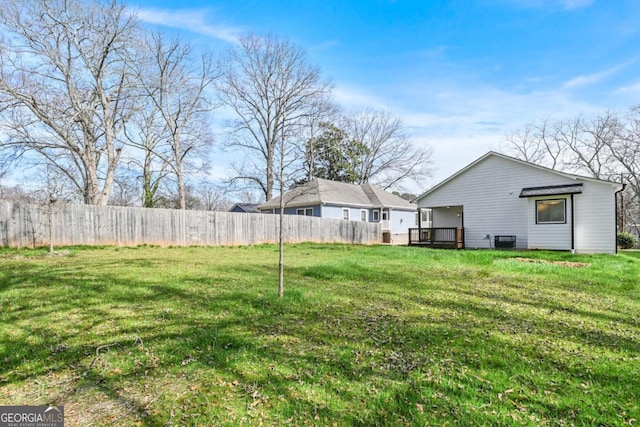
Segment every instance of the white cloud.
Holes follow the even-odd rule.
[[[617,94],[631,94],[635,96],[636,96],[640,95],[640,82],[636,82],[636,83],[629,85],[621,87],[615,90],[616,95]]]
[[[377,109],[388,109],[383,99],[379,97],[369,93],[362,89],[338,84],[333,89],[332,94],[335,101],[340,105],[348,110],[351,109],[357,109],[365,107],[369,107]]]
[[[444,80],[424,79],[404,80],[390,84],[379,82],[365,89],[356,85],[347,86],[338,84],[334,93],[336,100],[347,109],[365,106],[388,110],[402,120],[415,144],[433,148],[434,173],[432,179],[423,184],[424,188],[411,189],[420,192],[450,175],[490,150],[497,150],[503,145],[507,134],[521,128],[526,124],[546,118],[563,119],[574,117],[580,114],[594,114],[602,111],[604,107],[576,99],[572,92],[561,86],[553,90],[520,92],[514,92],[461,75]]]
[[[504,144],[506,134],[518,129],[528,123],[546,118],[561,119],[573,117],[579,114],[590,114],[598,112],[603,108],[573,98],[570,93],[562,90],[544,91],[532,91],[525,93],[513,93],[491,85],[476,82],[472,84],[456,81],[434,81],[427,83],[408,85],[403,94],[394,93],[402,97],[402,106],[395,102],[396,108],[391,108],[392,112],[400,117],[408,128],[415,143],[433,148],[433,157],[435,169],[430,186],[450,175],[490,150],[495,150]]]
[[[550,78],[539,79],[542,83],[524,80],[514,87],[529,89],[517,90],[501,87],[500,82],[492,83],[482,80],[472,74],[461,73],[435,78],[430,75],[417,73],[412,76],[399,76],[391,81],[375,80],[352,82],[348,85],[338,83],[335,92],[337,101],[346,108],[366,106],[385,109],[401,118],[414,142],[433,149],[434,170],[433,178],[423,184],[425,188],[414,189],[421,191],[445,178],[490,150],[496,150],[505,145],[505,135],[522,128],[525,124],[545,119],[569,119],[581,114],[590,115],[597,114],[609,108],[624,107],[630,105],[626,98],[640,93],[640,82],[618,89],[619,95],[614,94],[605,101],[595,96],[583,98],[584,91],[576,91],[572,89],[602,81],[632,63],[628,62],[604,71],[577,77],[549,88]]]
[[[237,43],[237,36],[244,30],[240,27],[220,25],[215,25],[210,23],[209,10],[205,9],[195,9],[173,10],[144,8],[137,11],[137,15],[139,19],[146,23],[183,30],[202,35],[216,38],[229,43]]]
[[[617,73],[628,65],[626,64],[621,64],[602,71],[584,75],[577,76],[569,80],[563,84],[563,89],[569,89],[591,85],[596,84]]]

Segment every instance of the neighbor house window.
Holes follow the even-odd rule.
[[[367,222],[368,213],[367,210],[361,210],[361,221],[363,222]]]
[[[380,211],[378,210],[373,210],[372,212],[372,216],[373,222],[379,222],[380,220]]]
[[[420,209],[419,212],[420,213],[416,212],[415,217],[415,224],[416,226],[420,225],[424,228],[431,228],[432,224],[432,209]],[[420,214],[420,218],[419,217]]]
[[[421,216],[422,216],[421,220],[423,224],[427,224],[426,223],[430,224],[432,221],[432,210],[430,209],[425,209],[421,210]]]
[[[343,220],[349,220],[349,209],[347,208],[343,208],[342,212],[343,218]]]
[[[313,216],[313,208],[300,208],[302,209],[297,209],[297,215],[306,216]]]
[[[566,199],[553,199],[549,200],[536,200],[536,223],[543,224],[566,223]]]

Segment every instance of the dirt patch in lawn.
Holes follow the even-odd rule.
[[[515,257],[514,260],[521,262],[531,263],[546,264],[550,264],[568,267],[577,268],[581,268],[588,267],[591,265],[588,263],[575,262],[565,261],[553,261],[547,260],[535,259],[520,257]]]

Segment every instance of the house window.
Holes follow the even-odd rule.
[[[342,212],[343,218],[343,220],[349,220],[349,209],[347,208],[343,208]]]
[[[430,209],[423,209],[425,210],[421,210],[421,216],[422,216],[421,220],[423,224],[431,224],[432,220],[432,210]]]
[[[536,223],[541,224],[551,224],[566,223],[566,199],[552,199],[548,200],[536,200]]]
[[[361,218],[360,218],[362,222],[367,222],[368,213],[367,210],[361,210]]]
[[[421,225],[424,228],[431,228],[432,226],[432,209],[420,209],[419,212],[420,213],[416,212],[415,217],[415,225],[417,226]],[[420,214],[420,219],[419,217]]]
[[[388,220],[389,212],[388,210],[383,210],[382,215],[382,219],[383,221],[387,221]]]
[[[380,220],[380,211],[378,210],[373,210],[372,213],[372,218],[373,222],[379,222]]]
[[[297,214],[297,215],[306,216],[313,216],[313,208],[301,208],[296,210]]]

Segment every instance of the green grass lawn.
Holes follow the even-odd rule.
[[[50,257],[44,250],[0,250],[0,405],[65,405],[66,425],[391,425],[596,425],[611,426],[640,424],[640,258],[633,252],[612,256],[583,256],[545,252],[443,251],[408,247],[323,245],[287,246],[285,298],[277,299],[277,248],[271,245],[227,248],[70,248]]]

